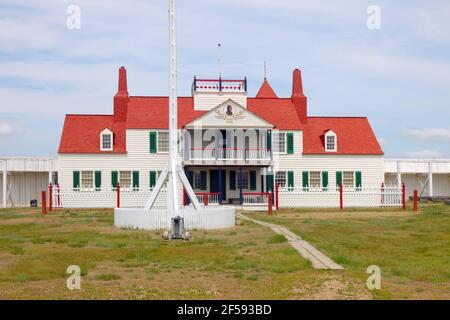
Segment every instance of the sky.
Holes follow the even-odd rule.
[[[304,91],[308,98],[309,116],[367,116],[388,158],[450,158],[450,2],[446,0],[423,1],[417,0],[340,0],[338,6],[335,0],[177,0],[178,36],[178,83],[180,96],[189,96],[193,77],[217,77],[219,55],[223,78],[249,78],[249,96],[255,96],[264,78],[264,61],[267,61],[267,78],[279,97],[290,97],[293,68],[302,69]],[[21,0],[0,0],[0,156],[56,156],[65,114],[112,114],[113,97],[117,89],[118,68],[123,65],[127,67],[129,95],[168,95],[168,0],[70,0],[25,1]],[[379,17],[370,7],[375,5],[379,10]],[[79,20],[74,20],[77,16],[73,6],[79,10]],[[368,28],[368,20],[378,27]]]

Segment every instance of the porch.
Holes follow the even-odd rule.
[[[185,167],[186,174],[199,202],[205,205],[232,205],[236,207],[257,209],[259,208],[267,210],[270,197],[274,206],[275,204],[275,193],[273,179],[273,175],[269,174],[266,167]],[[190,204],[190,200],[185,192],[183,192],[183,202],[186,206]]]

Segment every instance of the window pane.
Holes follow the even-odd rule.
[[[335,150],[335,137],[333,136],[327,136],[327,150]]]
[[[311,188],[315,188],[317,189],[321,187],[321,174],[320,172],[316,172],[312,171],[311,173],[310,171],[310,186]]]
[[[286,151],[286,133],[277,132],[279,133],[273,133],[273,148],[275,152],[285,153]]]
[[[111,134],[103,134],[102,137],[102,149],[111,149],[112,147],[112,139]]]
[[[354,186],[354,172],[344,172],[343,175],[343,186],[346,188],[353,188]]]
[[[81,188],[86,189],[92,189],[94,185],[94,176],[92,171],[82,171],[81,174]]]
[[[131,175],[131,171],[120,171],[119,174],[119,180],[121,188],[131,188],[132,182]]]
[[[249,172],[242,172],[242,189],[244,190],[248,190],[249,188]],[[239,172],[236,176],[237,180],[237,185],[240,186],[240,176]]]
[[[158,132],[158,152],[169,152],[169,132]]]
[[[197,190],[201,190],[201,173],[199,172],[194,172],[194,189]]]
[[[286,186],[286,172],[277,172],[275,176],[275,181],[277,185],[281,188],[285,188]]]

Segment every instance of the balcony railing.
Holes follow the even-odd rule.
[[[271,149],[264,148],[262,149],[249,149],[227,148],[212,148],[210,149],[190,149],[189,154],[188,161],[203,160],[208,160],[212,161],[216,160],[243,161],[256,161],[260,160],[271,161],[272,159],[272,153]]]

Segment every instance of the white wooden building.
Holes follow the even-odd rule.
[[[14,157],[8,158],[0,158],[0,203],[1,207],[9,207],[14,206],[19,207],[30,206],[30,200],[38,200],[39,204],[41,201],[41,191],[47,190],[50,182],[57,178],[57,158]]]
[[[412,197],[414,190],[418,190],[419,196],[421,197],[440,198],[450,198],[450,159],[444,160],[394,159],[387,159],[385,162],[385,180],[387,186],[402,185],[400,184],[405,183],[408,197]]]

